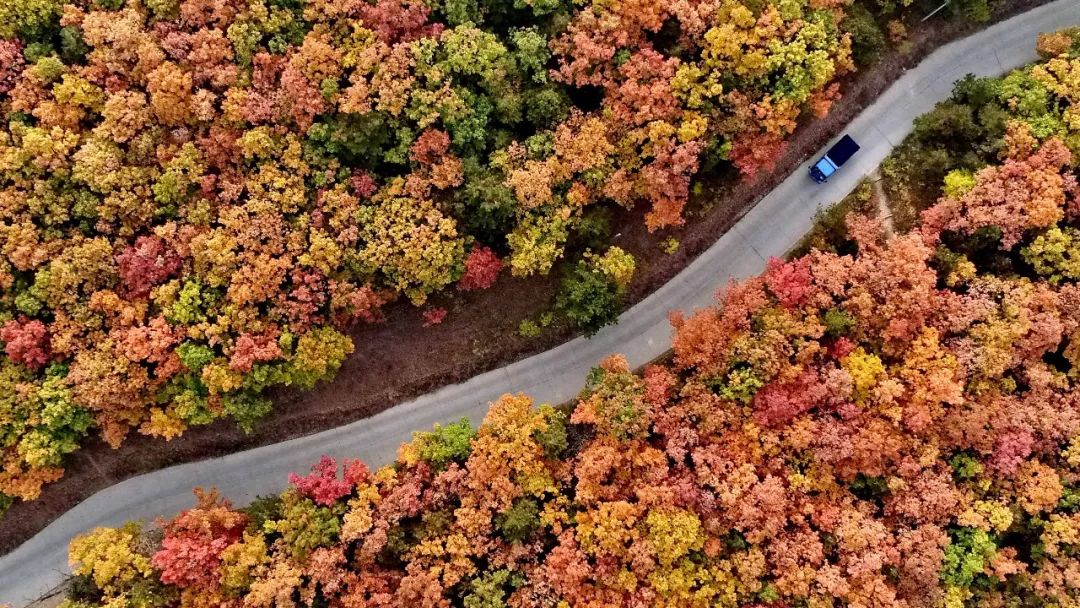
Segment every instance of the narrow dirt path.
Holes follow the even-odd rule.
[[[895,233],[895,229],[892,217],[892,213],[889,203],[888,196],[882,184],[883,177],[880,173],[879,169],[875,168],[867,177],[872,182],[873,196],[877,209],[877,217],[881,222],[886,235],[891,237]]]

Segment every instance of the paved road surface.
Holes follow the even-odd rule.
[[[1035,60],[1035,35],[1080,23],[1080,0],[1057,0],[939,49],[905,75],[849,125],[848,131],[863,148],[827,185],[812,184],[803,165],[760,202],[726,234],[671,281],[622,315],[617,325],[606,328],[589,341],[579,338],[556,348],[389,409],[373,417],[320,433],[211,460],[177,466],[136,477],[102,490],[65,514],[36,536],[0,560],[0,601],[22,606],[60,582],[66,570],[66,544],[72,536],[95,526],[115,525],[133,517],[151,521],[192,505],[191,487],[215,485],[240,505],[257,495],[280,492],[290,471],[304,471],[324,453],[336,457],[359,457],[376,466],[391,461],[399,444],[415,430],[466,416],[479,422],[489,402],[508,392],[525,392],[540,402],[566,402],[580,390],[588,370],[609,353],[622,352],[634,367],[656,358],[668,348],[671,332],[666,313],[674,308],[688,311],[709,305],[715,293],[732,278],[759,274],[769,256],[781,256],[809,229],[816,210],[842,198],[910,132],[912,120],[949,95],[953,81],[967,74],[995,75]]]

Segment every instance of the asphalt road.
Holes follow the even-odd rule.
[[[870,173],[911,129],[912,120],[949,95],[953,81],[967,74],[995,75],[1036,60],[1035,35],[1080,23],[1080,0],[1057,0],[943,47],[898,79],[879,99],[850,123],[847,131],[863,149],[824,186],[809,180],[806,165],[800,167],[682,272],[591,339],[578,338],[553,349],[383,411],[375,416],[324,432],[215,459],[176,466],[130,479],[102,490],[66,513],[38,534],[0,560],[0,600],[20,608],[56,585],[66,574],[66,546],[71,537],[96,526],[116,525],[130,519],[154,520],[191,506],[193,486],[215,486],[241,505],[257,495],[280,492],[290,471],[304,471],[322,455],[358,458],[376,466],[392,460],[399,444],[417,430],[466,417],[478,423],[490,402],[507,392],[525,392],[539,402],[561,403],[581,390],[587,371],[610,352],[624,353],[633,367],[644,364],[668,350],[671,334],[667,313],[674,308],[688,312],[711,304],[715,293],[732,279],[759,274],[769,257],[782,255],[810,229],[814,212],[848,194],[865,174]]]

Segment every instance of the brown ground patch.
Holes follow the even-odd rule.
[[[360,327],[352,332],[358,352],[345,362],[335,381],[307,392],[283,391],[275,395],[275,411],[249,436],[227,421],[193,429],[171,442],[135,435],[116,451],[95,438],[69,458],[66,477],[45,488],[39,501],[16,503],[0,521],[0,555],[13,549],[78,502],[101,489],[126,478],[165,467],[265,445],[339,426],[375,414],[397,403],[550,348],[573,336],[567,328],[550,327],[543,337],[531,341],[516,334],[520,320],[535,317],[550,305],[557,282],[556,277],[537,277],[526,280],[504,277],[490,290],[435,299],[451,311],[443,325],[423,329],[419,311],[401,302],[387,309],[387,323]],[[674,256],[660,253],[657,237],[646,232],[639,212],[617,211],[614,219],[615,244],[636,255],[639,270],[629,291],[628,307],[668,281],[717,239],[756,202],[841,129],[909,67],[941,45],[980,29],[970,24],[936,21],[924,25],[912,37],[907,54],[888,53],[877,65],[842,82],[844,96],[825,119],[804,121],[773,171],[762,175],[756,183],[708,184],[691,206],[687,227],[664,234],[679,239],[681,247]],[[1048,0],[1009,0],[994,18],[999,20],[1039,5]]]

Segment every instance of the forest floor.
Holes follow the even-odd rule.
[[[39,501],[15,504],[0,521],[0,554],[6,553],[39,531],[59,515],[98,490],[132,476],[184,462],[190,462],[294,438],[371,416],[400,402],[550,348],[574,336],[566,327],[550,326],[540,338],[528,339],[517,334],[522,319],[534,319],[551,307],[558,281],[555,275],[522,279],[503,276],[491,289],[436,299],[434,303],[450,312],[443,324],[424,328],[420,311],[403,302],[387,307],[385,323],[357,327],[352,333],[357,352],[346,360],[335,381],[306,392],[282,391],[274,395],[274,411],[248,436],[227,420],[191,430],[170,442],[134,435],[118,450],[114,450],[94,439],[69,458],[65,478],[45,488]],[[673,277],[723,234],[762,197],[820,148],[905,71],[938,47],[988,25],[932,20],[913,33],[902,49],[885,54],[878,63],[848,78],[842,85],[844,96],[825,119],[806,120],[797,130],[787,150],[772,169],[752,183],[726,181],[704,174],[704,191],[691,202],[685,227],[656,236],[646,232],[640,210],[615,210],[612,243],[634,254],[639,268],[624,304],[630,307]],[[1042,4],[1048,0],[1016,0],[1005,2],[992,21],[1000,20]],[[681,242],[678,252],[663,254],[658,244],[669,235]]]

